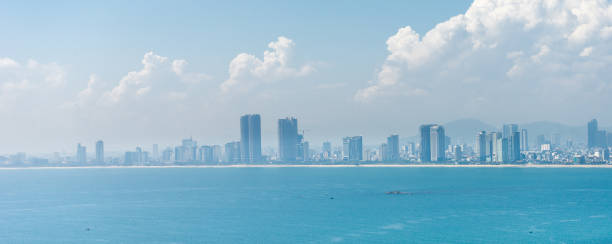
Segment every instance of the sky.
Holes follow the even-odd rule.
[[[241,114],[258,113],[262,115],[262,137],[265,148],[277,145],[276,119],[296,116],[306,138],[315,146],[328,139],[337,145],[343,136],[364,135],[365,144],[376,144],[392,133],[408,136],[416,135],[418,124],[441,123],[464,118],[476,118],[493,124],[520,123],[545,120],[577,125],[597,117],[602,125],[610,124],[611,87],[609,71],[611,67],[612,9],[609,1],[560,1],[459,0],[455,1],[137,1],[25,1],[4,3],[0,11],[0,118],[0,153],[25,152],[73,152],[78,141],[91,148],[101,138],[109,150],[122,150],[159,143],[162,148],[191,136],[201,144],[222,144],[239,139],[239,118]]]

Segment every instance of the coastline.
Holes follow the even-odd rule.
[[[16,167],[0,167],[0,170],[31,170],[54,169],[141,169],[149,168],[153,169],[174,168],[608,168],[612,169],[612,165],[607,164],[593,165],[572,165],[550,164],[519,164],[481,165],[430,164],[234,164],[230,165],[153,165],[149,166],[143,165],[123,166],[115,165],[69,166],[48,166]]]

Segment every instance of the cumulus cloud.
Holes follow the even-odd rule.
[[[296,68],[290,66],[290,55],[295,44],[292,40],[280,35],[277,40],[269,43],[268,46],[271,50],[265,50],[262,60],[253,55],[245,53],[240,53],[230,62],[229,69],[229,78],[220,85],[220,88],[224,93],[232,90],[246,91],[258,84],[277,81],[284,79],[306,75],[310,73],[314,70],[312,66],[306,65]]]
[[[10,108],[18,105],[20,101],[26,100],[54,89],[62,88],[65,83],[66,77],[65,68],[56,63],[40,63],[35,60],[29,60],[24,64],[8,57],[0,58],[0,108]]]
[[[444,107],[452,104],[460,113],[462,104],[480,104],[484,106],[507,106],[512,99],[515,103],[565,106],[578,102],[572,98],[584,97],[584,103],[609,104],[611,100],[607,98],[612,90],[608,73],[612,66],[611,44],[612,32],[612,5],[604,0],[567,1],[559,0],[532,0],[526,1],[504,0],[475,0],[464,14],[458,15],[438,24],[422,36],[409,26],[401,28],[387,40],[388,57],[370,85],[357,91],[353,96],[357,101],[370,102],[390,97],[400,97],[425,101],[437,101],[430,106]],[[525,109],[540,109],[537,105]],[[484,107],[473,108],[478,111]]]
[[[152,52],[147,52],[144,56],[141,62],[143,65],[142,69],[129,72],[119,80],[118,84],[113,87],[109,90],[103,93],[102,102],[109,103],[117,103],[125,99],[137,99],[145,96],[157,88],[159,92],[168,94],[174,92],[173,87],[180,87],[179,83],[198,83],[201,81],[211,79],[207,74],[199,73],[187,72],[188,61],[180,59],[171,60],[167,57],[160,56]],[[87,92],[87,94],[93,94],[93,92]],[[91,87],[88,87],[85,91]]]
[[[9,58],[3,57],[5,58],[0,58],[0,68],[12,68],[19,67],[19,64],[15,61]]]

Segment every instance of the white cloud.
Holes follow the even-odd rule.
[[[180,75],[184,73],[185,66],[187,65],[187,61],[185,60],[174,60],[172,63],[172,70],[178,75]]]
[[[26,65],[22,65],[13,59],[5,57],[0,59],[0,109],[6,109],[18,107],[21,102],[28,100],[36,100],[45,99],[37,96],[44,96],[54,89],[62,88],[65,83],[66,77],[66,73],[65,68],[56,63],[46,63],[42,64],[34,60],[28,60]]]
[[[142,60],[143,67],[140,70],[128,72],[113,88],[105,92],[102,99],[107,103],[117,103],[124,99],[131,99],[143,97],[157,89],[162,93],[171,93],[177,87],[182,87],[176,82],[189,83],[199,83],[200,81],[210,79],[208,75],[201,73],[192,73],[186,71],[188,63],[186,60],[178,59],[170,61],[168,57],[164,57],[148,51],[144,56]]]
[[[579,102],[581,107],[604,102],[609,105],[612,101],[606,98],[612,89],[608,73],[612,66],[612,5],[604,0],[567,1],[545,0],[516,1],[512,0],[476,0],[465,13],[438,24],[422,36],[417,33],[409,26],[401,28],[387,40],[388,55],[375,80],[368,86],[357,91],[354,96],[357,101],[368,102],[395,97],[399,99],[407,99],[412,102],[425,101],[431,109],[441,109],[451,104],[456,108],[451,112],[459,114],[463,112],[463,104],[479,104],[483,107],[473,109],[482,112],[484,108],[498,108],[510,105],[521,106],[527,111],[539,109],[543,106],[556,105],[560,108],[574,106],[570,103]],[[490,102],[482,104],[475,102],[476,97]],[[577,102],[576,97],[588,98]]]
[[[593,47],[589,46],[589,47],[584,48],[582,52],[579,55],[582,57],[586,57],[590,56],[593,50]]]
[[[295,44],[292,40],[281,36],[274,42],[270,42],[267,46],[271,49],[264,52],[263,60],[258,58],[253,55],[245,53],[240,53],[230,62],[229,69],[229,78],[220,85],[220,88],[224,93],[232,90],[246,91],[258,84],[277,81],[284,79],[306,75],[310,73],[314,70],[312,66],[306,65],[296,68],[290,66],[290,58],[291,52]]]
[[[3,58],[0,58],[0,68],[12,68],[19,67],[19,64],[15,61],[9,58],[5,58],[7,57]]]

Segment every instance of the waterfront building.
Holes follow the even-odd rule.
[[[521,132],[521,143],[520,141],[521,147],[521,151],[528,151],[529,149],[528,138],[528,134],[527,129],[522,129]]]
[[[296,118],[287,118],[283,119],[278,119],[278,129],[279,151],[279,159],[282,161],[295,161],[297,157],[298,152],[298,122]]]
[[[420,149],[419,158],[421,162],[430,162],[431,160],[431,149],[430,136],[431,130],[430,128],[435,125],[427,124],[429,125],[421,125],[419,129],[420,135]]]
[[[431,161],[441,162],[445,161],[446,136],[445,135],[444,127],[439,125],[432,125],[430,128],[430,146],[431,158],[430,156]]]
[[[485,131],[480,131],[476,137],[476,148],[478,155],[478,161],[483,162],[485,162],[487,159],[487,151],[488,151],[486,147],[487,146],[487,142],[486,138],[487,136]]]
[[[225,144],[225,162],[230,162],[234,163],[242,161],[241,160],[241,154],[240,150],[241,148],[241,144],[238,140],[234,142],[230,142]]]
[[[78,163],[83,164],[87,162],[86,149],[86,147],[81,145],[79,142],[77,146],[76,161]]]
[[[96,143],[96,162],[99,163],[103,163],[104,161],[104,144],[102,140],[98,140]]]
[[[399,135],[389,135],[391,136],[387,137],[387,141],[386,145],[387,145],[385,154],[386,158],[383,160],[387,160],[396,161],[400,159],[399,144]]]
[[[344,160],[353,161],[359,161],[363,160],[363,153],[362,136],[354,136],[350,137],[347,137],[343,138],[343,158]]]
[[[241,136],[240,145],[241,160],[246,163],[251,162],[257,162],[262,159],[261,148],[261,119],[259,114],[248,114],[240,117],[240,132]]]

